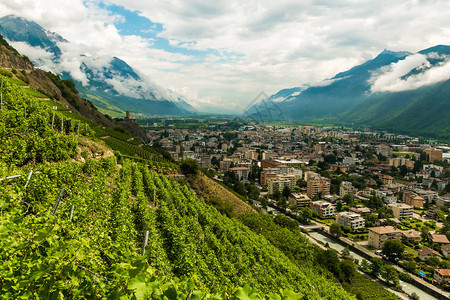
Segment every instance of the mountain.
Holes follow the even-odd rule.
[[[69,79],[74,81],[76,88],[80,91],[80,95],[94,103],[102,112],[115,116],[123,116],[126,110],[147,115],[192,115],[196,110],[186,102],[178,100],[178,96],[154,83],[150,80],[141,76],[124,61],[117,57],[100,57],[69,53],[61,49],[70,49],[74,45],[59,35],[43,28],[38,24],[20,17],[10,15],[0,18],[0,32],[13,46],[20,47],[19,51],[28,56],[37,67],[57,73],[64,79]],[[44,53],[34,49],[43,49]]]
[[[421,135],[437,138],[450,139],[449,120],[450,109],[448,93],[450,74],[446,73],[445,69],[450,57],[450,46],[439,45],[416,53],[404,52],[396,52],[385,50],[374,58],[324,81],[319,85],[307,87],[300,92],[296,89],[284,89],[269,97],[270,100],[275,99],[281,94],[285,99],[273,104],[281,113],[269,115],[273,118],[297,121],[324,121],[339,124],[350,124],[367,125],[373,128],[414,135]],[[248,110],[247,114],[255,116],[257,110],[264,111],[264,104],[256,104]]]

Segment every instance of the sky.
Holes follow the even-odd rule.
[[[199,111],[231,112],[239,113],[261,92],[270,95],[284,88],[319,84],[328,78],[374,57],[383,50],[415,52],[439,44],[450,45],[450,0],[397,0],[362,1],[352,0],[281,0],[277,1],[251,0],[246,1],[228,0],[203,1],[197,0],[109,0],[105,1],[73,0],[2,0],[0,4],[0,16],[14,14],[34,21],[49,30],[57,33],[77,47],[78,52],[101,57],[115,56],[125,61],[141,75],[156,85],[182,95]],[[423,57],[416,56],[400,66],[389,68],[374,84],[375,90],[400,90],[405,82],[395,82],[392,77],[409,63],[423,61]],[[416,82],[409,82],[409,87],[421,81],[430,78],[415,78]],[[442,72],[448,73],[450,68],[444,65]]]

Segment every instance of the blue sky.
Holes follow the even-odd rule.
[[[149,19],[141,15],[139,11],[126,9],[125,7],[113,4],[105,4],[103,1],[98,4],[99,8],[107,10],[110,14],[116,18],[114,24],[121,35],[134,35],[139,36],[145,39],[150,39],[152,42],[151,48],[160,49],[169,52],[182,54],[191,57],[191,59],[182,63],[185,65],[191,65],[197,63],[202,63],[208,55],[216,55],[222,58],[217,62],[231,62],[236,58],[242,55],[237,53],[230,53],[223,51],[218,51],[214,49],[198,50],[185,47],[176,47],[170,44],[168,39],[157,35],[164,31],[163,24],[153,22]],[[195,45],[195,41],[189,41],[188,44]]]
[[[14,14],[25,17],[62,36],[71,43],[64,48],[68,58],[64,66],[75,71],[78,67],[77,57],[82,54],[98,58],[98,63],[115,55],[125,61],[143,77],[150,86],[158,86],[183,96],[199,110],[240,113],[261,91],[269,95],[286,88],[318,84],[337,74],[374,57],[384,49],[414,52],[439,44],[450,44],[450,1],[444,0],[427,1],[419,0],[380,1],[328,0],[315,1],[307,0],[249,0],[245,1],[235,0],[60,0],[57,6],[53,0],[5,0],[0,3],[0,15]],[[35,49],[28,49],[30,55],[46,55]],[[377,86],[381,89],[391,80],[387,78]]]

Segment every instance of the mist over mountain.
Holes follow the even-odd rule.
[[[412,135],[416,134],[447,139],[450,138],[450,81],[450,46],[440,45],[419,51],[417,54],[403,51],[397,52],[385,50],[374,58],[339,74],[317,85],[304,88],[284,89],[269,97],[269,100],[279,99],[276,102],[277,107],[282,113],[278,119],[284,119],[300,121],[312,121],[325,120],[330,123],[367,125],[379,129],[390,130]],[[251,115],[264,109],[262,104],[257,104],[247,110],[246,114]],[[285,98],[280,101],[280,96]]]
[[[126,110],[147,115],[190,115],[196,110],[185,101],[180,101],[181,96],[154,83],[151,79],[139,74],[124,61],[117,57],[97,56],[84,52],[84,48],[80,45],[71,43],[56,33],[50,32],[36,23],[17,16],[10,15],[0,18],[0,33],[21,53],[29,57],[32,62],[39,68],[57,73],[65,79],[73,80],[82,97],[92,101],[100,110],[113,116],[123,115]]]

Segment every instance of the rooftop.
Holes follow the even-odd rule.
[[[442,276],[450,276],[450,269],[435,269],[435,272],[439,273]]]
[[[432,242],[435,243],[450,244],[450,242],[446,236],[447,235],[436,234],[432,234],[431,237]]]
[[[371,227],[367,229],[370,231],[372,231],[378,234],[386,234],[390,233],[401,232],[400,230],[392,226],[380,226],[378,227]]]

